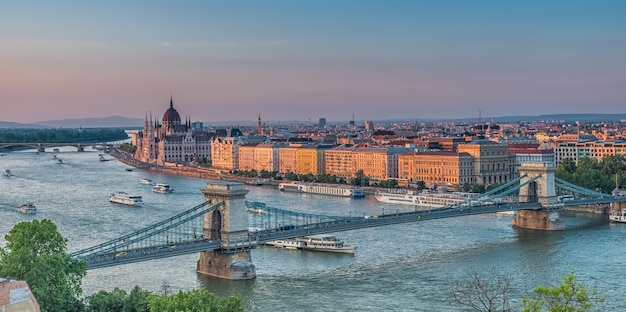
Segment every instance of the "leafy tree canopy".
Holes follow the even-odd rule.
[[[39,303],[42,311],[75,311],[80,310],[82,304],[79,298],[82,292],[81,281],[86,272],[86,262],[73,259],[66,253],[67,240],[57,231],[57,226],[48,219],[28,221],[16,224],[5,237],[7,243],[5,248],[0,248],[0,276],[6,276],[14,279],[25,280]]]

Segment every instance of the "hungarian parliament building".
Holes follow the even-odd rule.
[[[210,159],[211,137],[208,132],[202,129],[192,129],[190,120],[186,120],[183,125],[179,114],[173,105],[173,100],[171,97],[169,107],[164,114],[161,123],[152,120],[152,115],[149,120],[147,114],[145,120],[143,130],[133,135],[133,143],[136,147],[135,158],[143,162],[161,165],[168,163],[192,162],[203,158]]]

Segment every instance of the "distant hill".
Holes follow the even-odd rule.
[[[132,118],[117,116],[108,116],[110,117],[98,118],[68,119],[43,121],[30,124],[0,121],[0,128],[55,128],[59,127],[66,128],[135,128],[139,129],[143,127],[144,119]],[[492,121],[496,123],[552,121],[573,122],[577,121],[584,122],[616,122],[622,120],[626,120],[626,114],[545,114],[547,115],[527,116],[518,116],[484,117],[483,122]],[[207,121],[204,125],[219,126],[232,126],[236,127],[244,125],[254,125],[255,121],[224,121],[220,122],[214,121]],[[477,117],[470,118],[447,119],[441,118],[418,118],[417,121],[434,122],[445,121],[454,122],[477,123]],[[395,119],[391,120],[373,120],[379,122],[401,122],[416,121],[416,119]],[[289,123],[288,121],[271,121],[272,124],[280,124]],[[349,121],[338,121],[347,123]]]
[[[22,129],[31,128],[29,129],[36,128],[46,128],[48,127],[29,124],[25,124],[13,122],[10,122],[0,121],[0,130],[1,128],[10,129]]]
[[[143,127],[144,121],[143,119],[131,118],[120,116],[108,116],[110,117],[98,118],[68,119],[43,121],[32,124],[37,126],[48,127],[79,128],[79,127],[86,128],[138,128]]]

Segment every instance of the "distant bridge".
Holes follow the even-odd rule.
[[[77,148],[77,151],[82,152],[86,146],[93,146],[107,148],[115,147],[119,147],[122,143],[44,143],[22,142],[17,142],[13,143],[0,143],[0,149],[11,147],[23,146],[35,148],[39,152],[45,152],[45,148],[55,148],[67,146],[71,146]]]

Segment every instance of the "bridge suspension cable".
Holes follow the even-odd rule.
[[[599,197],[611,197],[612,195],[594,191],[576,185],[555,177],[555,181],[556,185],[557,186],[570,191],[576,193],[584,195]]]
[[[89,257],[95,254],[103,254],[115,251],[125,247],[129,249],[131,245],[139,245],[145,247],[151,244],[163,244],[170,240],[169,235],[165,235],[166,242],[162,242],[162,236],[157,238],[161,234],[166,233],[170,230],[180,230],[178,227],[186,224],[194,220],[199,220],[203,222],[199,217],[209,212],[216,210],[224,204],[223,202],[218,203],[210,207],[205,209],[206,205],[211,201],[206,201],[200,204],[167,219],[154,224],[145,228],[108,241],[95,246],[71,253],[70,256],[74,258],[84,258]],[[198,225],[198,234],[193,233],[191,234],[200,236],[202,233],[203,225]],[[171,240],[174,240],[175,231],[171,231],[172,236]],[[186,229],[185,233],[189,235],[189,231]],[[158,241],[150,240],[156,237]]]

